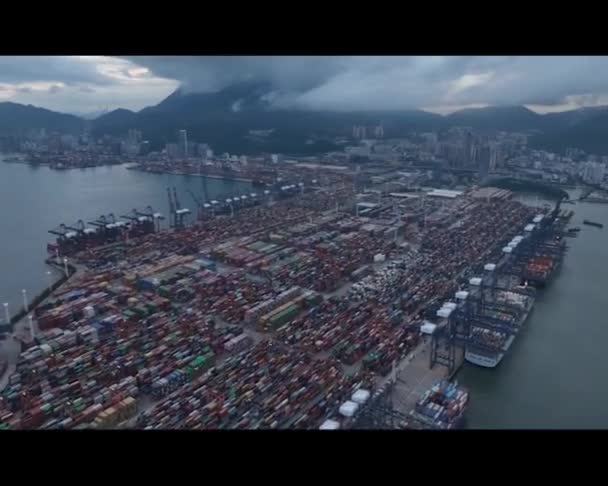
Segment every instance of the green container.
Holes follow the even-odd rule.
[[[205,357],[201,356],[197,356],[190,364],[190,366],[196,369],[204,365],[206,361]]]
[[[170,289],[164,286],[160,286],[158,289],[158,294],[163,297],[168,298],[166,297],[170,297],[171,294]]]

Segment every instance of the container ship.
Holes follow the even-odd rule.
[[[585,220],[584,219],[583,224],[600,228],[603,228],[603,224],[601,223],[591,221],[587,220]]]
[[[489,368],[493,368],[498,365],[510,348],[516,336],[515,332],[508,334],[504,332],[495,331],[474,325],[471,329],[471,340],[473,344],[467,344],[465,351],[465,360],[470,363],[479,366]],[[522,327],[525,323],[534,303],[535,299],[534,296],[517,294],[512,292],[506,292],[501,302],[513,307],[520,309],[519,316],[512,321],[514,331]]]
[[[534,256],[527,263],[522,274],[522,283],[539,288],[545,287],[557,271],[561,263],[561,258],[557,258],[546,256]]]
[[[412,420],[419,423],[428,428],[440,430],[448,430],[462,428],[464,424],[465,414],[469,400],[469,394],[467,390],[455,383],[444,380],[434,384],[429,390],[427,390],[417,402],[414,409],[410,414]]]

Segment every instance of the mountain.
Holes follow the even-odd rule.
[[[215,93],[192,93],[178,89],[155,106],[148,107],[135,114],[129,113],[111,113],[94,121],[94,132],[98,135],[106,133],[119,135],[134,127],[140,128],[155,148],[161,148],[165,143],[176,141],[176,130],[183,128],[188,130],[190,139],[208,143],[218,152],[231,152],[247,153],[264,152],[313,153],[337,148],[331,141],[334,137],[352,133],[352,125],[383,125],[386,136],[401,135],[404,131],[421,130],[425,131],[441,128],[442,116],[417,110],[386,112],[357,112],[305,111],[289,109],[272,109],[270,102],[273,92],[272,85],[262,82],[243,82],[225,88]],[[275,129],[268,137],[252,137],[249,131]]]
[[[279,152],[291,154],[312,154],[337,149],[333,138],[349,136],[354,125],[382,125],[387,138],[398,137],[411,132],[439,131],[454,126],[467,126],[482,131],[535,131],[529,142],[532,147],[561,152],[567,147],[579,147],[590,153],[608,154],[608,107],[584,108],[565,112],[540,115],[522,106],[494,107],[461,110],[445,116],[418,110],[340,112],[285,109],[273,109],[270,102],[273,91],[269,84],[256,82],[246,82],[233,85],[214,93],[191,93],[179,89],[157,104],[137,112],[119,109],[104,114],[89,122],[95,135],[100,136],[106,134],[124,136],[130,128],[139,128],[155,149],[162,149],[166,143],[177,141],[177,129],[188,129],[189,139],[210,144],[216,152],[242,153]],[[19,132],[25,129],[45,128],[62,132],[79,133],[85,123],[83,119],[73,115],[59,113],[29,105],[6,102],[0,104],[0,135]],[[250,131],[274,129],[268,136],[256,136]]]
[[[491,107],[460,110],[444,117],[447,124],[451,126],[468,126],[479,129],[486,130],[521,131],[521,130],[542,129],[543,119],[543,115],[540,115],[522,106],[514,106],[510,107]]]
[[[135,112],[125,109],[117,109],[110,112],[104,114],[94,119],[94,123],[95,127],[100,128],[104,128],[112,127],[118,125],[122,126],[127,125],[131,125],[136,122],[137,116]]]
[[[603,114],[608,113],[608,108],[588,108],[566,112],[540,115],[522,106],[491,107],[461,110],[445,116],[418,110],[373,111],[361,112],[306,111],[290,109],[273,109],[268,102],[273,89],[268,83],[246,82],[233,85],[214,93],[192,93],[178,89],[155,106],[148,107],[136,113],[125,110],[116,110],[95,120],[94,129],[97,135],[106,134],[122,135],[130,128],[140,128],[156,149],[176,140],[176,130],[186,128],[190,139],[208,143],[218,152],[256,153],[264,152],[313,153],[337,148],[332,141],[334,137],[350,135],[353,125],[383,125],[386,137],[399,137],[406,133],[440,130],[454,126],[468,126],[480,131],[535,131],[541,134],[531,137],[531,146],[560,151],[566,146],[579,146],[588,151],[597,149],[608,154],[608,145],[603,134]],[[271,135],[264,137],[252,137],[249,131],[274,129]]]
[[[24,130],[40,128],[51,128],[60,132],[75,133],[80,133],[84,124],[83,119],[73,115],[60,113],[30,105],[25,105],[9,102],[2,102],[0,105],[0,133],[16,133]]]
[[[85,120],[93,120],[98,118],[110,112],[106,109],[102,109],[104,110],[100,110],[89,112],[81,112],[73,111],[69,113]]]
[[[272,85],[262,82],[242,82],[225,88],[215,93],[188,93],[179,89],[155,106],[146,108],[139,113],[144,114],[157,112],[172,113],[179,112],[187,117],[194,115],[198,116],[203,115],[234,113],[253,110],[258,111],[268,110],[270,104],[264,100],[264,96],[272,92]]]
[[[554,123],[552,127],[530,138],[529,143],[531,147],[542,149],[548,149],[562,154],[567,148],[572,147],[580,148],[591,154],[608,155],[608,108],[604,107],[590,110],[585,109],[568,112],[570,115],[562,119],[559,124]]]

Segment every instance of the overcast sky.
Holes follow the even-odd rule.
[[[211,92],[236,82],[246,80],[266,81],[270,87],[268,97],[276,107],[296,107],[304,109],[360,110],[365,109],[405,109],[418,108],[444,113],[467,107],[494,105],[525,105],[538,112],[560,111],[585,106],[608,104],[608,57],[465,57],[461,56],[341,57],[154,57],[150,56],[122,58],[94,56],[62,57],[6,57],[0,57],[0,100],[29,104],[69,113],[88,113],[106,109],[125,108],[136,110],[159,102],[180,86],[187,91]]]

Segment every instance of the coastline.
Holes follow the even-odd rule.
[[[127,167],[126,166],[127,170],[133,170],[146,173],[163,174],[186,176],[202,177],[212,179],[224,180],[240,182],[252,183],[256,182],[253,179],[237,177],[223,176],[212,174],[208,174],[192,173],[177,171],[166,170],[154,171],[147,170],[136,165]]]

